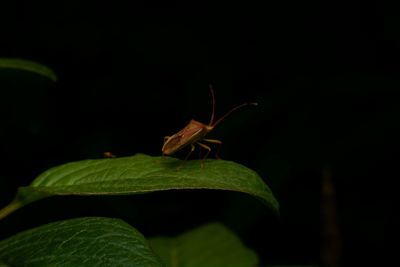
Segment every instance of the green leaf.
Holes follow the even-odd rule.
[[[48,67],[36,62],[28,60],[11,58],[0,58],[0,69],[13,69],[27,71],[41,75],[50,79],[55,82],[57,81],[57,77],[55,73],[49,68]]]
[[[161,258],[168,267],[173,267],[177,266],[182,267],[223,267],[227,266],[232,267],[252,267],[257,266],[258,258],[254,252],[243,245],[237,236],[221,224],[215,223],[211,223],[185,233],[175,238],[161,237],[157,237],[149,239],[150,245],[153,249]]]
[[[12,237],[0,242],[0,261],[10,266],[138,266],[142,267],[151,266],[163,266],[158,257],[153,253],[144,237],[135,229],[119,219],[101,218],[81,218],[52,223],[20,233]]]
[[[0,219],[15,210],[33,201],[53,195],[115,195],[134,194],[177,189],[212,189],[236,191],[253,195],[278,213],[279,206],[270,189],[263,181],[256,172],[239,164],[230,161],[209,159],[204,162],[206,167],[202,168],[198,160],[188,161],[181,165],[182,161],[171,157],[152,157],[141,153],[134,156],[128,157],[87,160],[69,163],[47,170],[33,181],[30,186],[19,188],[16,198],[11,204],[0,211]],[[183,167],[177,169],[178,165]]]

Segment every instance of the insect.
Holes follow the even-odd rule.
[[[184,161],[186,161],[195,149],[195,145],[196,145],[207,150],[206,154],[201,161],[201,167],[204,168],[204,162],[203,162],[211,151],[211,148],[202,142],[212,143],[219,145],[216,155],[217,160],[219,157],[218,153],[222,144],[221,140],[211,139],[207,139],[204,137],[216,127],[219,123],[233,112],[245,106],[250,105],[257,105],[257,103],[251,102],[247,102],[237,106],[233,108],[224,115],[218,119],[219,120],[214,121],[215,108],[215,100],[214,91],[211,85],[209,86],[212,99],[212,111],[210,121],[207,125],[193,119],[182,129],[174,135],[164,137],[164,142],[162,147],[162,151],[163,155],[171,155],[185,147],[190,145],[190,150],[186,157]]]
[[[115,158],[116,157],[113,153],[106,151],[108,152],[104,152],[103,155],[105,158]]]

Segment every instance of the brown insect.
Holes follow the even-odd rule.
[[[105,152],[104,151],[103,156],[106,158],[115,158],[116,156],[111,152],[107,152],[109,151]]]
[[[191,148],[185,159],[185,162],[191,154],[195,149],[195,144],[207,150],[206,154],[201,161],[201,165],[202,169],[205,166],[203,162],[211,151],[210,147],[202,143],[203,141],[220,145],[216,154],[216,158],[220,158],[218,154],[222,143],[220,140],[212,139],[208,139],[204,138],[207,134],[213,130],[217,124],[218,124],[230,114],[238,109],[248,105],[257,105],[257,103],[250,102],[244,103],[240,105],[233,108],[220,118],[214,122],[215,105],[215,101],[214,92],[212,86],[209,86],[210,90],[212,99],[212,111],[211,118],[209,124],[204,124],[198,121],[191,119],[187,126],[174,135],[164,137],[164,143],[162,147],[162,151],[163,155],[171,155],[181,149],[189,145]]]

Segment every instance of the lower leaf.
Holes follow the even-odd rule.
[[[56,222],[23,232],[0,242],[0,265],[7,266],[137,266],[141,267],[154,266],[164,266],[156,255],[152,252],[143,236],[135,229],[126,223],[118,219],[102,218],[82,218]]]
[[[211,223],[185,233],[175,238],[163,237],[156,237],[149,240],[152,248],[162,259],[168,267],[178,266],[183,267],[222,267],[226,266],[233,267],[253,267],[258,265],[258,258],[255,252],[245,247],[236,235],[222,225],[217,223]]]

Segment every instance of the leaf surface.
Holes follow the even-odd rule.
[[[257,266],[258,258],[255,252],[245,247],[236,235],[224,226],[218,223],[211,223],[185,233],[175,238],[165,237],[156,237],[149,240],[152,248],[161,258],[168,267],[222,267],[226,266],[233,267],[252,267]]]
[[[185,189],[210,189],[235,191],[249,194],[259,199],[278,214],[279,206],[270,189],[256,172],[244,166],[230,161],[209,159],[205,161],[205,167],[201,168],[198,160],[188,161],[183,165],[181,160],[169,157],[152,157],[141,153],[130,157],[87,160],[69,163],[49,169],[35,179],[30,186],[19,188],[16,198],[9,206],[0,211],[0,219],[8,214],[22,206],[41,198],[56,195],[117,195],[146,193],[159,191]]]
[[[46,66],[36,62],[28,60],[13,58],[0,58],[0,69],[13,69],[27,71],[38,74],[40,75],[48,78],[55,82],[56,80],[57,82],[57,77],[55,73],[49,68]]]
[[[135,229],[119,219],[101,218],[80,218],[52,223],[20,233],[7,239],[0,241],[0,261],[6,266],[138,266],[142,267],[153,266],[163,266],[158,256],[153,253],[144,237]]]

